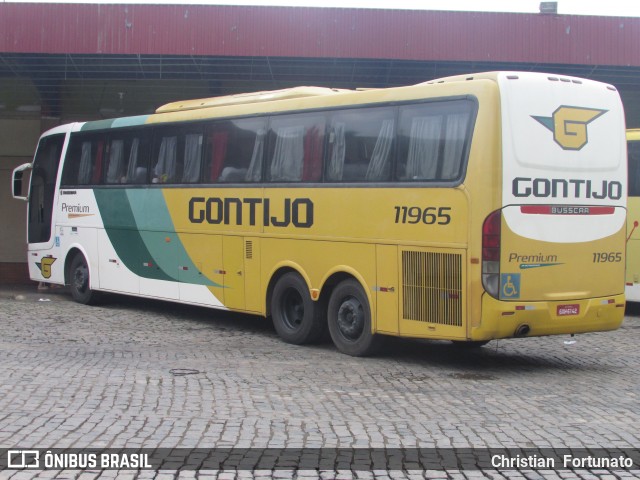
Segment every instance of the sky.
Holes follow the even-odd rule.
[[[18,2],[37,3],[96,3],[175,4],[247,5],[266,5],[312,7],[368,8],[385,9],[392,8],[400,9],[465,11],[497,11],[531,13],[539,13],[540,0],[216,0],[189,0],[182,2],[174,0],[28,0],[0,0],[4,3]],[[558,0],[558,14],[621,16],[640,17],[640,0]]]

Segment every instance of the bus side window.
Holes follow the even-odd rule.
[[[295,182],[299,181],[316,182],[321,179],[321,167],[322,163],[325,122],[324,116],[303,114],[271,117],[269,133],[269,155],[268,180],[274,182]]]
[[[220,178],[227,153],[229,138],[229,131],[222,125],[215,125],[208,131],[208,150],[207,163],[205,167],[204,181],[208,183],[215,183]]]
[[[399,150],[397,169],[396,173],[398,180],[413,181],[455,180],[460,176],[469,134],[469,127],[472,110],[472,102],[458,101],[428,103],[401,107],[398,132]]]
[[[304,157],[304,127],[299,125],[294,126],[289,126],[277,127],[272,130],[274,139],[274,150],[271,159],[269,171],[269,181],[300,181],[302,178],[302,168]]]
[[[81,143],[80,163],[76,184],[82,185],[89,184],[93,174],[94,167],[93,163],[92,144],[90,141],[85,141]]]
[[[266,135],[266,118],[252,118],[250,119],[239,119],[226,122],[222,125],[215,126],[212,132],[214,144],[213,151],[214,158],[210,163],[210,175],[219,172],[217,182],[228,183],[236,183],[257,182],[261,181],[265,139]],[[216,137],[219,142],[226,142],[216,147]]]
[[[62,179],[62,183],[68,185],[97,185],[102,183],[103,169],[104,141],[99,137],[94,135],[90,136],[79,136],[72,137],[65,161]]]
[[[396,109],[392,107],[355,109],[337,113],[333,118],[330,126],[329,143],[329,154],[325,174],[325,179],[330,182],[373,182],[386,181],[390,180],[391,164],[393,158],[395,133],[395,117]]]
[[[140,132],[125,143],[125,155],[128,157],[126,175],[122,183],[131,184],[146,184],[148,181],[148,166],[150,147],[150,135],[144,132]]]
[[[125,159],[125,143],[123,139],[114,139],[109,142],[107,153],[108,163],[106,177],[106,184],[115,184],[124,183],[123,180],[124,174],[126,170]]]
[[[177,173],[177,159],[178,137],[174,135],[172,136],[160,136],[159,145],[156,144],[154,149],[156,162],[152,172],[152,183],[174,183]]]
[[[184,151],[183,164],[182,183],[195,183],[200,181],[201,168],[203,148],[203,133],[186,133],[184,141]]]

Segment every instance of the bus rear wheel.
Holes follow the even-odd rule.
[[[326,325],[322,317],[320,305],[312,300],[307,284],[301,276],[294,272],[285,273],[277,282],[272,293],[271,312],[274,326],[278,334],[285,342],[298,345],[317,342],[323,337]]]
[[[371,355],[379,350],[383,342],[383,337],[372,333],[371,311],[367,297],[361,285],[353,279],[343,281],[336,286],[330,297],[328,307],[328,319],[329,331],[333,342],[340,352],[353,356],[364,356]]]
[[[70,264],[69,275],[69,280],[71,293],[74,300],[79,303],[87,305],[94,304],[97,298],[97,293],[90,288],[91,283],[89,269],[86,261],[84,257],[81,253],[77,253]]]

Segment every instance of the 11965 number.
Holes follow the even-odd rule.
[[[422,223],[428,225],[436,224],[441,225],[448,225],[451,221],[451,207],[429,207],[423,208],[415,206],[395,206],[395,224],[415,224]]]
[[[593,255],[593,263],[616,263],[622,261],[622,252],[594,252]]]

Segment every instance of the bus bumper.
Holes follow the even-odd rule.
[[[484,293],[482,301],[482,313],[480,325],[471,329],[470,340],[478,341],[503,338],[565,334],[572,334],[613,330],[619,328],[624,318],[625,296],[622,294],[604,297],[581,300],[531,302],[500,301]]]

